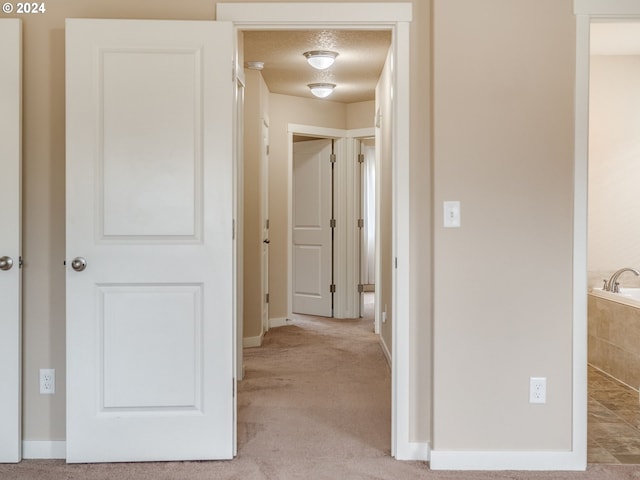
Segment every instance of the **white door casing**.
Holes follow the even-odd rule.
[[[268,298],[269,292],[269,246],[270,242],[269,229],[269,125],[267,120],[263,118],[262,127],[262,140],[260,172],[261,178],[261,215],[260,219],[262,227],[262,254],[261,259],[262,265],[261,290],[262,306],[261,310],[262,326],[262,334],[266,333],[269,328],[269,302]]]
[[[410,375],[413,348],[410,335],[412,291],[410,277],[410,224],[409,220],[410,206],[410,59],[411,44],[409,27],[412,17],[412,4],[407,2],[364,3],[344,2],[284,3],[280,2],[250,3],[233,3],[217,2],[216,7],[216,19],[232,21],[237,31],[262,29],[349,28],[386,28],[393,31],[392,50],[394,57],[394,69],[392,77],[394,96],[394,107],[390,121],[393,127],[394,159],[394,250],[397,260],[397,267],[394,273],[393,309],[392,388],[392,431],[391,454],[398,459],[409,460],[429,460],[429,447],[427,443],[415,441],[411,435],[413,410]]]
[[[234,419],[233,218],[233,131],[235,80],[232,75],[233,27],[223,22],[110,20],[69,19],[66,25],[67,105],[67,462],[101,462],[232,458],[234,447]],[[86,258],[86,270],[75,272],[73,260]]]
[[[568,458],[565,462],[565,469],[583,470],[587,464],[587,360],[588,356],[587,339],[588,328],[587,321],[587,302],[588,280],[587,276],[588,204],[589,113],[590,43],[591,22],[627,22],[640,20],[640,3],[623,0],[574,0],[574,13],[576,17],[576,58],[574,163],[573,274],[573,381],[572,410],[573,414],[572,441],[573,450],[567,453]]]
[[[331,165],[332,143],[331,139],[320,139],[293,143],[293,213],[292,217],[293,267],[292,287],[293,291],[293,313],[332,317],[332,296],[330,288],[332,281],[332,233],[331,229],[332,211],[332,180]]]
[[[0,189],[0,390],[0,462],[19,462],[21,458],[21,267],[21,83],[21,21],[17,19],[0,19],[0,106],[0,167],[2,182]]]

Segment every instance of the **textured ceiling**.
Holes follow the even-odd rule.
[[[301,30],[299,31],[244,31],[244,48],[245,62],[254,61],[264,62],[263,76],[270,92],[302,97],[314,98],[307,87],[309,83],[333,83],[337,86],[327,100],[345,103],[350,103],[373,100],[377,82],[383,67],[391,42],[391,32],[387,30],[370,31],[354,30]],[[320,49],[337,51],[339,55],[333,65],[324,71],[316,70],[307,64],[303,52]]]

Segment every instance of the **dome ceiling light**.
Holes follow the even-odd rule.
[[[331,83],[313,83],[308,85],[309,89],[313,95],[319,98],[324,98],[330,95],[333,91],[336,85]]]
[[[264,67],[264,62],[260,61],[248,61],[247,63],[246,61],[246,66],[248,69],[261,71]]]
[[[339,53],[331,51],[323,50],[315,50],[313,51],[308,51],[303,53],[309,64],[316,69],[323,70],[331,66],[334,62]]]

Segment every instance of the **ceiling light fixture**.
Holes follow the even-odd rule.
[[[261,71],[264,67],[264,62],[260,61],[248,61],[247,63],[246,61],[246,66],[248,69]]]
[[[313,95],[319,98],[324,98],[330,95],[333,91],[336,85],[331,83],[313,83],[308,85],[309,89]]]
[[[337,52],[322,50],[315,50],[313,51],[308,51],[303,53],[309,64],[313,67],[317,69],[322,70],[327,68],[331,66],[334,62],[338,54]]]

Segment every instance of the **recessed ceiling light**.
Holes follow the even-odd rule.
[[[313,51],[308,51],[303,54],[307,60],[310,65],[315,68],[321,70],[325,69],[331,66],[334,62],[338,54],[337,52],[322,50],[315,50]]]

